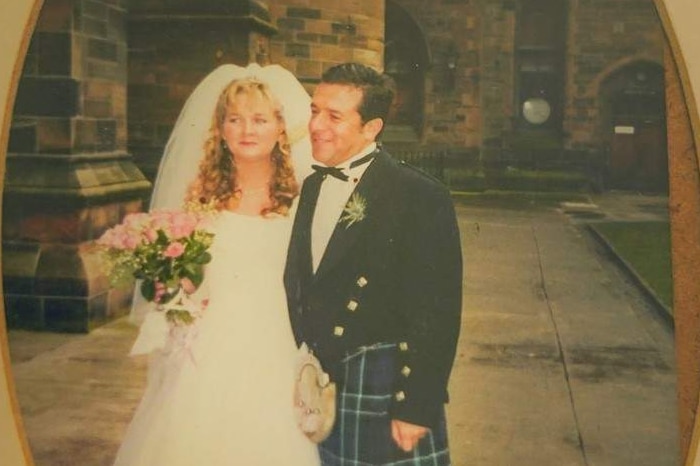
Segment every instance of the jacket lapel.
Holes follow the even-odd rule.
[[[312,174],[305,180],[302,190],[296,212],[288,250],[287,263],[285,269],[285,283],[288,293],[296,288],[294,284],[300,281],[307,282],[313,275],[311,255],[311,224],[322,178],[319,174]]]
[[[370,230],[376,216],[380,216],[382,203],[388,201],[382,194],[384,185],[382,179],[391,158],[381,151],[365,172],[352,194],[359,196],[366,201],[365,218],[350,225],[345,221],[339,221],[335,227],[323,256],[316,271],[315,278],[320,277],[335,266],[339,261],[366,232]]]

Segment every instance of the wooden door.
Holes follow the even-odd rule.
[[[609,175],[609,188],[632,189],[643,191],[662,191],[667,189],[668,181],[665,122],[661,120],[630,123],[619,123],[614,125],[608,169]]]

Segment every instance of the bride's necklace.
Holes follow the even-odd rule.
[[[235,197],[240,198],[244,196],[250,197],[259,196],[263,194],[267,195],[269,191],[269,185],[265,185],[255,188],[239,188],[235,190],[234,195]]]

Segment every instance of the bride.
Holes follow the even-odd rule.
[[[211,228],[215,235],[204,283],[192,298],[205,309],[194,325],[169,328],[161,312],[154,311],[136,296],[135,317],[143,322],[131,354],[150,353],[148,382],[144,395],[127,430],[116,459],[116,466],[189,466],[274,465],[313,466],[319,463],[316,446],[299,431],[293,416],[293,374],[297,351],[288,318],[282,278],[300,177],[306,174],[311,163],[306,126],[309,115],[309,96],[292,74],[278,66],[248,66],[222,65],[199,84],[186,103],[170,137],[158,175],[150,208],[180,208],[186,200],[213,204],[217,212]]]

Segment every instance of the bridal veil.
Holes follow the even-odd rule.
[[[245,67],[229,64],[220,65],[198,84],[185,103],[175,124],[165,148],[154,184],[149,210],[164,209],[177,209],[182,207],[188,187],[197,175],[200,161],[204,153],[204,144],[208,134],[217,100],[228,84],[235,80],[253,78],[268,85],[273,95],[280,104],[291,149],[291,158],[299,184],[311,171],[312,158],[307,126],[310,116],[310,96],[294,75],[279,65],[260,66],[254,63]],[[141,323],[149,308],[148,304],[141,296],[137,288],[134,295],[130,318],[133,323]],[[153,333],[161,336],[162,328]]]
[[[254,78],[268,85],[272,93],[281,105],[287,133],[291,147],[294,167],[300,181],[311,171],[311,153],[307,130],[307,126],[310,116],[310,96],[292,73],[278,65],[261,66],[253,63],[244,68],[230,63],[218,67],[199,83],[187,100],[177,120],[165,149],[160,164],[151,199],[150,209],[173,209],[181,207],[188,187],[196,175],[217,99],[228,84],[234,80]]]

